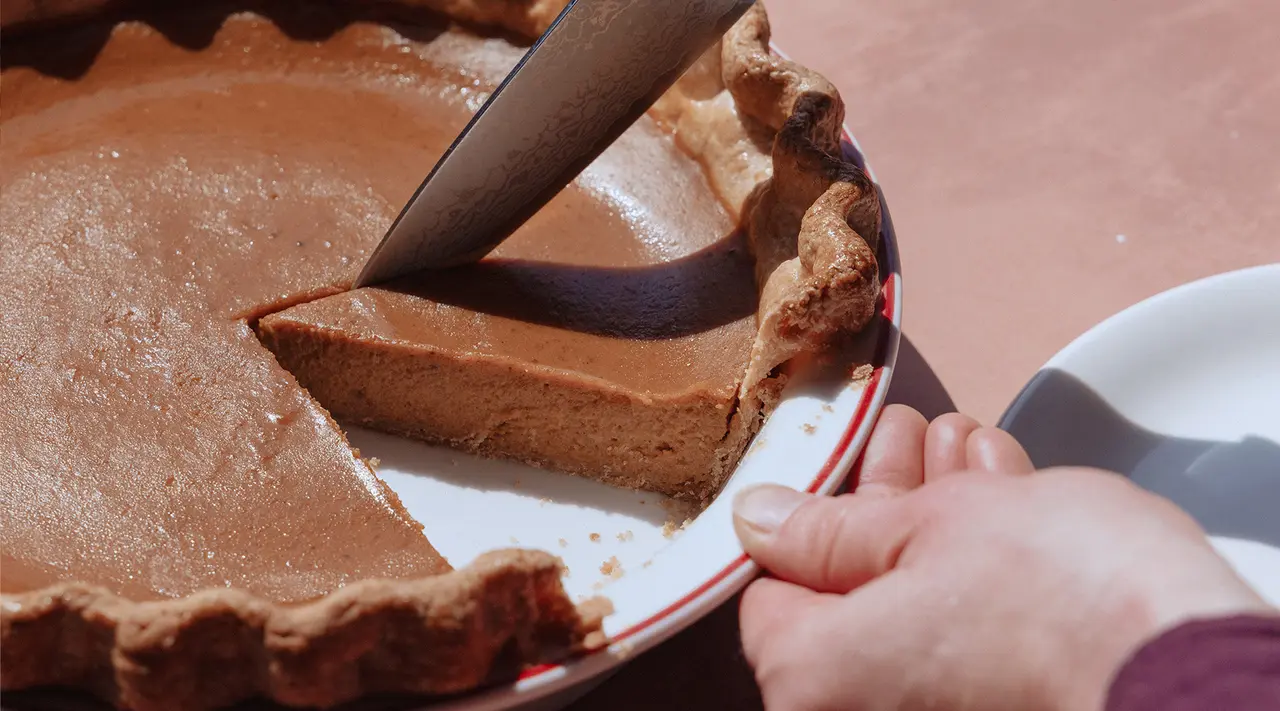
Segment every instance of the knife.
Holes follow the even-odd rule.
[[[381,283],[419,270],[457,266],[483,258],[564,188],[629,127],[748,10],[754,0],[573,0],[514,68],[439,161],[394,222],[354,283],[358,287]]]

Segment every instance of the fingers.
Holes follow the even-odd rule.
[[[958,413],[950,413],[939,417],[930,424],[925,436],[924,469],[924,480],[928,482],[966,471],[978,471],[1001,474],[1023,475],[1031,473],[1034,468],[1026,452],[1011,435],[999,429],[981,426],[974,418]]]
[[[883,411],[865,447],[856,489],[860,495],[901,493],[919,487],[924,481],[924,460],[925,440],[928,423],[920,413],[911,408],[899,405],[889,405]]]
[[[966,446],[970,437],[981,428],[980,422],[971,417],[958,413],[948,413],[938,417],[929,425],[925,438],[925,451],[924,455],[926,478],[931,480],[970,469]]]
[[[739,622],[743,647],[747,660],[753,667],[758,665],[762,654],[771,647],[770,640],[775,640],[796,626],[799,619],[821,605],[829,598],[806,588],[776,579],[760,578],[749,585],[742,596]]]
[[[816,497],[776,485],[761,485],[743,490],[734,498],[734,526],[746,552],[757,562],[783,580],[807,587],[817,592],[846,593],[893,568],[914,531],[914,508],[906,501],[911,497],[847,495],[836,498]]]
[[[966,444],[966,452],[970,469],[996,473],[1018,475],[1025,475],[1034,472],[1034,467],[1025,449],[1007,432],[994,428],[983,428],[970,435]]]
[[[963,471],[981,471],[1000,474],[1026,474],[1034,470],[1028,455],[1008,433],[992,428],[983,428],[975,419],[959,414],[944,415],[929,425],[917,411],[900,405],[886,407],[866,447],[856,494],[830,499],[815,497],[778,485],[763,485],[740,491],[733,501],[735,529],[747,553],[781,579],[821,592],[844,594],[891,570],[916,528],[914,497],[902,496],[926,482]]]

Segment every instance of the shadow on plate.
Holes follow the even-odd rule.
[[[842,391],[856,384],[861,385],[864,369],[877,363],[877,349],[882,348],[886,330],[891,331],[895,328],[878,313],[862,332],[853,335],[836,344],[828,351],[816,357],[802,356],[784,367],[790,378],[785,391],[788,397],[812,397],[827,402],[835,400]]]
[[[1126,419],[1086,384],[1061,370],[1044,369],[1030,382],[1001,419],[1000,427],[1010,432],[1026,448],[1037,468],[1060,466],[1089,466],[1123,473],[1139,485],[1168,499],[1193,516],[1210,535],[1239,539],[1280,547],[1280,516],[1276,515],[1276,502],[1280,500],[1280,444],[1264,438],[1249,436],[1235,442],[1186,439],[1155,433]]]
[[[351,427],[347,433],[350,442],[365,455],[377,457],[381,471],[392,470],[406,475],[428,477],[458,488],[487,492],[504,492],[536,500],[549,500],[561,505],[569,505],[632,517],[659,526],[677,516],[691,515],[687,505],[658,494],[618,488],[583,478],[537,468],[511,461],[485,458],[454,450],[360,428]]]

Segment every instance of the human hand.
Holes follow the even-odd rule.
[[[886,408],[867,446],[857,493],[836,498],[814,497],[773,485],[748,489],[735,498],[735,526],[748,553],[777,578],[756,580],[745,592],[741,612],[743,646],[771,711],[816,711],[828,709],[1100,709],[1113,674],[1142,643],[1190,618],[1270,610],[1213,551],[1200,527],[1176,507],[1115,475],[1083,469],[1048,470],[1034,475],[1027,455],[1010,436],[960,415],[946,415],[930,425],[909,407]]]

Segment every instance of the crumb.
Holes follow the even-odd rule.
[[[600,571],[602,575],[606,575],[613,579],[621,578],[624,573],[622,566],[616,556],[612,556],[600,566]]]
[[[448,461],[450,461],[450,465],[455,467],[459,466],[459,462],[456,458],[452,458]]]
[[[513,484],[513,488],[520,488],[522,483],[521,479],[518,477],[514,480]]]
[[[687,526],[700,511],[698,506],[685,502],[667,499],[660,502],[667,515],[667,521],[663,524],[662,533],[664,537],[671,538],[676,531]]]
[[[539,505],[544,507],[547,503],[551,503],[553,500],[548,497],[543,497],[539,499]]]
[[[600,534],[596,533],[591,533],[588,538],[593,542],[600,542],[601,538]]]
[[[753,453],[765,447],[767,440],[761,437],[757,437],[748,450],[748,454]]]
[[[566,579],[571,576],[571,572],[568,566],[562,566],[562,577]]]
[[[370,468],[376,469],[380,467],[381,463],[380,459],[376,457],[370,457],[367,461]]]
[[[639,502],[641,505],[645,505],[646,504],[646,500],[644,499],[640,499]]]
[[[665,499],[660,502],[660,506],[668,514],[670,518],[678,519],[682,519],[695,513],[700,509],[697,505],[684,501],[680,501],[672,499]]]
[[[592,589],[596,591],[602,590],[604,586],[604,582],[597,582],[592,585]]]
[[[869,364],[854,365],[850,370],[850,376],[852,380],[857,382],[866,381],[870,379],[875,369]]]
[[[823,411],[830,413],[834,412],[834,408],[829,404],[823,404],[822,407]]]
[[[561,538],[557,541],[561,547],[566,547],[568,546],[568,542],[565,538]]]
[[[512,535],[509,539],[510,543],[514,545],[519,545],[519,542],[517,538],[513,536]]]
[[[644,562],[641,567],[643,568],[647,568],[651,566],[653,562],[652,559],[649,559]]]
[[[633,533],[630,529],[625,531],[617,534],[617,539],[621,542],[626,542],[631,540],[635,537]]]
[[[625,659],[631,656],[634,652],[634,645],[627,641],[625,641],[614,644],[614,654],[620,659]]]
[[[802,430],[807,434],[811,435],[815,433],[817,428],[812,424],[806,423],[802,426]]]

